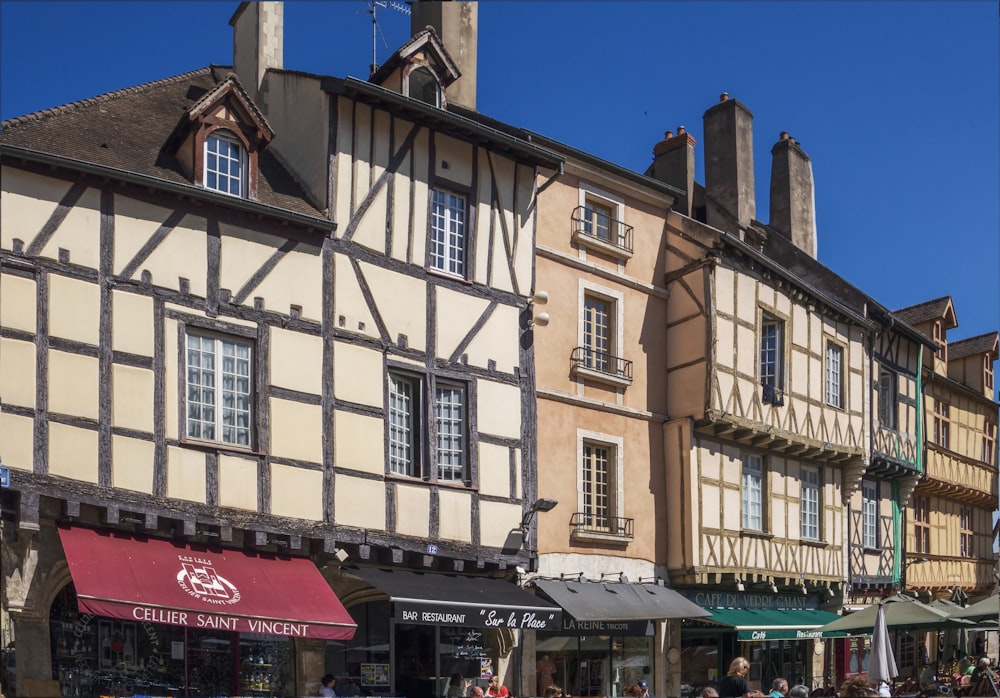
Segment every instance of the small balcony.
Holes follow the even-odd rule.
[[[634,538],[634,519],[623,517],[600,516],[583,512],[574,512],[571,517],[570,523],[571,531],[571,538],[578,540],[603,541],[620,543],[629,541]]]
[[[626,387],[632,383],[632,361],[587,347],[578,347],[573,350],[571,357],[571,375],[575,378],[583,377],[598,382],[617,387]]]
[[[631,258],[633,251],[633,227],[586,206],[578,206],[573,210],[572,219],[573,242],[577,244],[602,253],[623,261]]]

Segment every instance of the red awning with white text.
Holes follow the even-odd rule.
[[[271,635],[341,640],[352,638],[357,626],[314,564],[308,558],[287,558],[249,554],[238,550],[208,549],[156,538],[142,538],[85,528],[62,527],[58,528],[82,612],[135,621]]]

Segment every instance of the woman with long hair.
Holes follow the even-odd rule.
[[[764,695],[760,691],[751,689],[746,679],[750,664],[745,657],[740,656],[732,660],[727,673],[718,683],[718,690],[720,698],[760,698]]]

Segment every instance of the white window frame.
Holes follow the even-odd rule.
[[[744,454],[742,458],[741,485],[742,529],[763,532],[765,515],[764,508],[764,457],[757,454]]]
[[[578,205],[586,209],[591,209],[591,203],[607,208],[610,212],[611,218],[609,222],[609,238],[603,238],[597,235],[592,230],[589,234],[596,239],[602,240],[615,246],[619,246],[620,231],[616,229],[624,217],[625,200],[621,197],[581,181],[578,192]]]
[[[465,386],[456,382],[437,380],[434,387],[434,416],[436,440],[435,447],[435,465],[438,482],[465,482],[468,478],[468,436],[469,432],[468,415],[468,390]]]
[[[187,327],[184,332],[184,363],[182,377],[184,388],[184,433],[188,439],[224,444],[240,448],[252,448],[254,441],[255,414],[254,371],[254,343],[248,339]],[[199,381],[191,382],[196,375]]]
[[[445,188],[433,187],[431,195],[431,209],[429,219],[430,234],[428,255],[430,268],[438,272],[461,278],[466,278],[468,237],[467,227],[468,221],[468,196]]]
[[[881,425],[894,430],[898,429],[898,401],[897,374],[890,369],[881,366],[878,381],[878,418]]]
[[[619,350],[623,347],[624,335],[622,305],[624,301],[624,294],[619,291],[580,280],[578,288],[578,333],[577,346],[587,348],[586,336],[587,314],[587,301],[589,296],[609,303],[608,318],[609,325],[608,332],[609,346],[607,352],[611,361],[622,357]],[[585,363],[585,367],[597,371],[607,372],[617,376],[617,360],[613,370],[599,368],[601,362],[593,362]]]
[[[814,466],[803,466],[801,472],[801,538],[809,540],[820,540],[821,505],[821,493],[820,470]]]
[[[615,533],[614,520],[624,517],[624,467],[623,438],[619,436],[577,428],[577,512],[584,513],[588,507],[584,466],[585,454],[587,445],[608,448],[611,452],[608,462],[607,526],[606,532]]]
[[[862,481],[862,547],[869,549],[878,549],[878,520],[879,506],[878,487],[876,483],[869,481]]]
[[[771,313],[765,311],[761,313],[760,328],[758,339],[758,362],[759,382],[763,385],[769,385],[780,389],[784,389],[784,355],[786,324],[785,320]],[[770,340],[771,329],[773,327],[773,347]],[[773,355],[773,360],[769,358]]]
[[[417,66],[408,72],[404,81],[405,86],[404,88],[406,96],[422,102],[426,104],[431,104],[436,107],[441,107],[441,88],[439,80],[431,70],[425,66]],[[422,96],[414,94],[411,89],[412,85],[411,81],[414,80],[414,76],[419,76],[424,74],[428,75],[429,80],[425,84],[434,86],[434,101],[430,102],[422,98]]]
[[[846,353],[843,346],[827,339],[825,355],[825,401],[827,405],[841,410],[844,406],[844,386],[845,368],[844,359]]]
[[[421,476],[422,461],[421,457],[423,426],[422,409],[423,379],[403,372],[390,370],[388,378],[387,420],[388,434],[388,464],[389,472],[395,475],[414,477]],[[399,388],[403,386],[408,389],[409,395]]]
[[[935,398],[933,418],[933,442],[946,449],[950,449],[950,436],[951,428],[950,403],[939,398]]]
[[[241,198],[246,198],[248,174],[248,159],[246,149],[241,141],[229,131],[217,130],[207,135],[204,143],[203,184],[206,189]],[[218,146],[227,143],[231,152],[221,152]],[[239,169],[234,175],[232,168],[234,164]],[[224,171],[221,166],[224,162],[229,166]],[[237,191],[233,191],[233,183],[236,184]]]

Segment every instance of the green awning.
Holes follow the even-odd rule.
[[[700,619],[705,622],[728,626],[736,630],[738,641],[794,639],[806,639],[844,636],[846,633],[819,631],[820,627],[839,618],[837,614],[828,611],[809,609],[709,609],[712,617]]]

